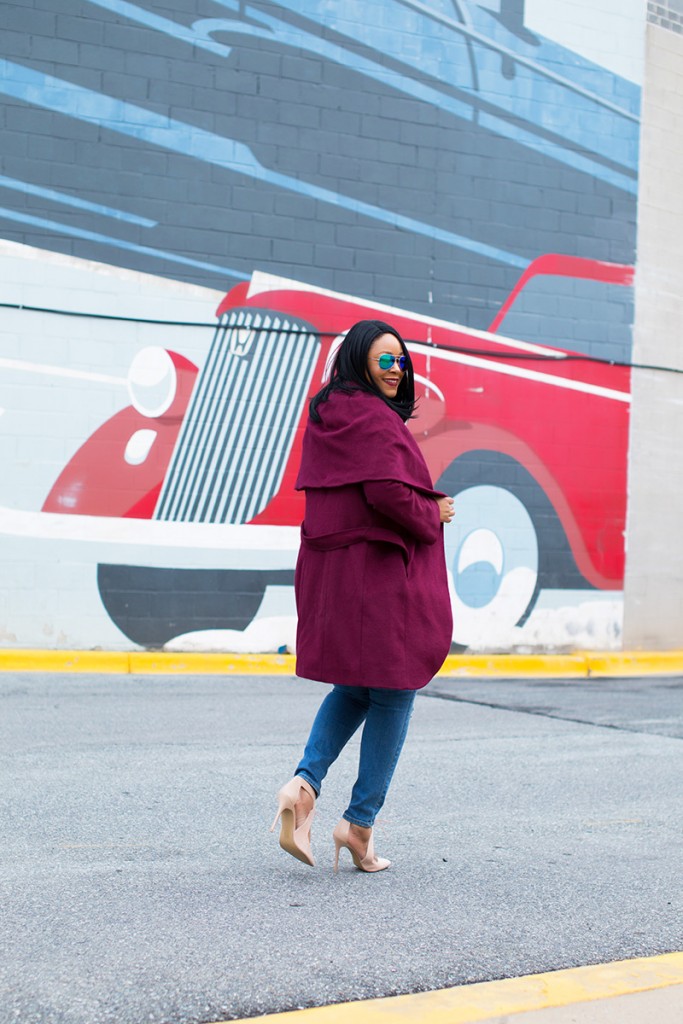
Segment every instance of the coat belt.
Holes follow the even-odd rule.
[[[334,550],[365,542],[375,542],[391,544],[400,549],[406,565],[410,562],[411,552],[403,539],[397,534],[386,528],[375,526],[356,527],[327,534],[314,536],[307,535],[302,523],[301,530],[301,543],[305,546],[314,550],[323,551]]]

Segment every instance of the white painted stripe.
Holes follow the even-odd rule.
[[[33,537],[48,540],[120,545],[139,545],[141,564],[145,564],[144,551],[145,547],[208,550],[251,551],[258,555],[263,551],[298,552],[300,537],[299,527],[287,526],[212,524],[173,522],[26,511],[0,506],[0,534],[21,537]]]
[[[435,350],[430,347],[421,345],[410,345],[411,351],[419,351],[439,359],[477,367],[486,371],[515,377],[560,388],[594,395],[630,404],[631,398],[629,393],[581,381],[564,378],[495,361],[439,349]]]
[[[229,495],[231,480],[236,468],[237,453],[240,449],[239,432],[241,427],[244,436],[246,415],[242,419],[235,414],[236,406],[250,391],[251,365],[248,355],[240,355],[230,350],[237,325],[233,325],[226,334],[224,341],[229,352],[227,370],[219,369],[216,374],[216,381],[221,390],[220,399],[221,403],[220,430],[213,434],[209,453],[210,459],[201,492],[201,503],[191,517],[207,522],[221,522],[226,519],[221,513]]]
[[[286,427],[287,448],[284,457],[278,462],[272,460],[270,468],[270,473],[267,483],[271,493],[275,494],[279,492],[281,486],[290,452],[294,441],[296,424],[300,416],[305,397],[308,391],[317,360],[319,344],[316,336],[310,334],[309,338],[311,343],[309,354],[309,363],[305,375],[300,377],[298,384],[298,389],[290,403],[288,421]]]
[[[265,457],[263,434],[269,411],[276,415],[274,433],[279,434],[283,403],[287,403],[289,396],[289,377],[293,371],[292,364],[284,365],[283,347],[286,343],[286,324],[277,319],[269,320],[264,324],[270,327],[266,347],[254,349],[253,363],[258,366],[258,375],[252,375],[245,396],[250,396],[249,403],[252,407],[249,428],[243,444],[241,443],[235,480],[223,518],[230,522],[236,523],[249,521],[260,509],[261,488],[259,483],[254,487],[250,486],[251,473],[261,474]],[[279,458],[279,452],[275,451],[271,458]],[[246,501],[246,511],[241,510]]]
[[[24,372],[92,381],[127,387],[127,378],[107,375],[85,371],[72,370],[61,367],[5,358],[0,357],[0,367]]]
[[[361,304],[368,309],[415,319],[415,314],[409,310],[373,301],[361,301],[355,296],[254,270],[249,286],[247,297],[257,296],[268,292],[285,290],[315,294],[329,297],[338,300],[345,300],[356,305]],[[548,357],[560,361],[566,358],[565,353],[552,348],[461,325],[438,318],[420,314],[419,319],[420,324],[442,327],[450,331],[458,331],[465,335],[486,341],[497,346],[516,349]],[[435,355],[439,350],[435,348],[432,350]]]
[[[216,395],[218,386],[224,383],[223,365],[228,357],[228,349],[224,332],[220,327],[214,336],[205,366],[200,376],[177,441],[169,471],[166,476],[156,516],[161,519],[182,520],[187,507],[197,496],[195,482],[210,458],[212,450],[212,440],[221,425],[221,419],[215,412],[221,402],[221,394]],[[207,414],[206,409],[214,410],[214,415]],[[220,372],[216,372],[217,362],[221,367]]]
[[[242,389],[242,382],[247,370],[246,361],[232,354],[229,331],[217,336],[212,351],[211,364],[202,376],[202,389],[193,408],[193,415],[196,420],[195,435],[187,439],[187,451],[185,440],[178,445],[178,450],[185,460],[177,477],[178,495],[178,512],[173,518],[181,518],[186,521],[207,521],[207,502],[211,492],[211,485],[207,486],[207,480],[215,479],[220,467],[221,439],[230,424],[228,413],[234,391]]]
[[[236,418],[240,428],[229,446],[224,447],[220,454],[226,470],[222,491],[215,487],[215,495],[218,500],[214,502],[211,519],[221,521],[234,522],[235,507],[240,495],[242,486],[241,477],[245,465],[252,456],[246,445],[253,443],[264,401],[267,400],[266,385],[270,364],[275,364],[276,350],[282,327],[281,319],[274,319],[263,349],[250,359],[244,356],[244,362],[248,364],[248,374],[241,389],[233,395],[237,404],[243,402],[247,404],[240,419]]]
[[[446,400],[443,392],[434,382],[423,376],[418,374],[414,374],[414,380],[416,384],[420,383],[424,385],[426,390],[433,392],[439,400],[445,403]]]
[[[244,378],[248,370],[247,361],[229,352],[228,335],[223,341],[225,347],[216,351],[216,361],[192,412],[197,418],[198,432],[191,443],[193,449],[185,453],[182,444],[177,445],[179,453],[187,455],[187,462],[177,482],[179,489],[177,510],[174,517],[189,521],[208,521],[207,508],[208,502],[214,492],[215,481],[221,468],[221,455],[225,445],[224,439],[227,432],[236,430],[236,420],[231,414],[233,395],[242,391]]]
[[[282,343],[277,345],[272,357],[277,360],[277,365],[284,368],[284,379],[279,379],[279,374],[272,376],[268,390],[259,395],[259,403],[261,418],[251,439],[253,449],[242,480],[239,493],[233,499],[228,517],[231,522],[247,522],[265,506],[269,496],[264,499],[266,492],[264,480],[268,462],[281,457],[277,444],[279,437],[279,421],[276,417],[276,412],[279,418],[281,405],[290,401],[291,377],[298,368],[298,360],[288,358],[289,349],[284,347],[288,339],[282,337],[282,332],[278,340]],[[276,444],[272,446],[272,450],[268,453],[268,442],[271,437],[276,437]]]

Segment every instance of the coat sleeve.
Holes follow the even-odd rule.
[[[417,541],[427,544],[434,544],[440,535],[440,511],[436,500],[423,494],[406,484],[394,480],[364,481],[363,488],[366,499],[371,506],[383,515],[395,521],[415,537]]]

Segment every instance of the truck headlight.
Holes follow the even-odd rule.
[[[127,386],[131,404],[143,416],[153,418],[161,417],[172,405],[177,391],[177,375],[175,366],[171,357],[165,349],[155,346],[149,346],[139,351],[134,358],[128,371]]]

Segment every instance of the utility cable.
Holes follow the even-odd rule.
[[[528,352],[489,350],[441,343],[422,339],[403,338],[406,343],[430,347],[434,349],[502,361],[533,361],[560,364],[571,362],[581,362],[607,366],[677,374],[683,374],[683,368],[653,364],[631,362],[579,353],[565,353],[551,354]],[[0,308],[19,310],[60,316],[172,327],[185,327],[215,329],[229,326],[223,322],[188,321],[135,317],[89,312],[63,310],[16,303],[0,302]],[[287,331],[288,335],[310,336],[311,329],[290,327]],[[245,324],[242,328],[258,332],[271,333],[272,327]],[[320,337],[336,337],[344,333],[344,329],[328,331],[315,330]]]

